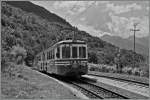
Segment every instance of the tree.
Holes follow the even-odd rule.
[[[91,52],[89,53],[88,54],[88,59],[89,63],[96,63],[97,65],[98,61],[98,58],[96,54],[97,53]]]

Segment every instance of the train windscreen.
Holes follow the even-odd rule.
[[[86,58],[86,47],[79,47],[79,57],[82,58]]]
[[[57,58],[60,58],[60,47],[57,47],[57,53],[56,54]]]
[[[62,48],[62,58],[70,58],[70,46],[65,46],[63,47]]]
[[[77,58],[77,47],[72,47],[72,56],[73,58]]]

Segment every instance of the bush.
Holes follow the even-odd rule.
[[[7,68],[6,66],[5,70],[1,71],[3,72],[1,73],[9,78],[13,78],[12,79],[19,76],[20,75],[21,75],[23,69],[22,65],[16,65],[15,63],[11,62],[7,62]]]
[[[9,51],[6,51],[2,49],[1,52],[2,52],[1,55],[1,71],[4,72],[6,71],[4,70],[7,70],[9,63],[9,61],[10,63],[12,59],[10,58],[12,58]]]
[[[95,71],[95,69],[96,68],[92,67],[88,70],[93,71]]]
[[[14,57],[16,61],[17,64],[22,64],[27,54],[26,55],[26,51],[23,47],[17,46],[13,46],[11,53]]]

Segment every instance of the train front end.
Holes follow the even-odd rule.
[[[87,65],[88,61],[86,60],[88,60],[87,49],[87,44],[83,41],[74,41],[68,40],[63,42],[57,47],[56,52],[57,53],[56,56],[55,64],[57,67],[57,72],[59,75],[68,76],[79,76],[87,74],[88,70],[88,66]]]

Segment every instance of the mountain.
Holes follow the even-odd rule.
[[[70,24],[65,20],[61,18],[55,14],[48,11],[44,8],[40,6],[34,4],[28,1],[14,1],[16,2],[12,1],[6,1],[7,3],[8,4],[21,9],[24,11],[31,13],[33,13],[45,19],[46,19],[51,22],[58,22],[62,24],[65,24],[70,26]]]
[[[135,40],[135,42],[142,45],[146,47],[149,47],[149,37],[142,37],[140,38],[136,37]],[[133,42],[134,41],[134,37],[132,36],[131,35],[128,39],[128,40]]]
[[[35,55],[51,46],[55,43],[62,40],[66,39],[71,38],[74,36],[72,30],[76,30],[76,39],[85,41],[88,45],[89,62],[99,63],[112,65],[115,64],[114,59],[116,56],[118,47],[101,39],[98,37],[91,36],[90,34],[84,31],[78,29],[72,26],[66,22],[63,18],[56,16],[50,12],[46,11],[44,18],[42,13],[36,13],[35,9],[38,6],[28,2],[24,1],[20,1],[18,5],[18,1],[13,1],[13,3],[9,1],[3,1],[2,3],[2,7],[1,14],[2,12],[1,19],[1,30],[2,28],[1,35],[1,42],[2,46],[1,49],[2,55],[2,59],[7,61],[9,57],[12,47],[18,45],[24,48],[27,52],[27,54],[29,54],[35,57]],[[121,49],[120,56],[121,54],[121,63],[125,66],[132,66],[134,57],[133,52],[134,51],[130,50]],[[146,59],[143,55],[136,53],[135,54],[135,62],[137,67],[144,63],[145,65],[145,59]],[[44,9],[44,11],[47,9],[45,9],[41,7],[39,7],[38,11],[40,12]],[[29,6],[30,8],[29,11],[25,9],[28,9],[28,5]],[[52,15],[53,17],[48,18],[49,15]],[[30,7],[29,4],[32,6],[33,7]],[[30,12],[32,9],[32,13]],[[95,58],[94,60],[91,58]]]
[[[112,44],[124,49],[133,50],[134,44],[134,37],[132,36],[128,38],[124,39],[118,36],[115,36],[105,35],[101,37],[101,39],[110,43],[112,43]],[[143,54],[148,56],[149,54],[149,44],[148,37],[138,38],[136,36],[135,41],[135,51],[138,53]]]

